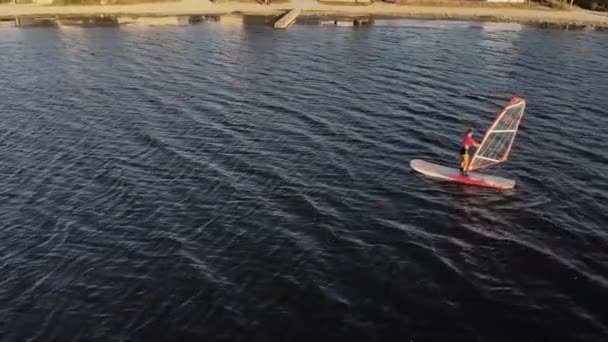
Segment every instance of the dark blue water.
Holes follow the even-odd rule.
[[[195,26],[69,29],[1,29],[0,42],[0,341],[300,341],[346,339],[353,341],[599,341],[608,340],[608,115],[608,34],[549,30],[509,25],[456,22],[387,21],[362,29],[297,25],[286,31],[218,22]],[[468,126],[476,127],[479,137],[511,95],[526,96],[529,105],[509,161],[486,172],[517,180],[516,191],[500,192],[435,181],[411,172],[408,165],[414,157],[456,166],[461,135]]]

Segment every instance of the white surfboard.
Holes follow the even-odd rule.
[[[466,184],[505,190],[514,188],[515,184],[514,180],[483,174],[476,172],[469,172],[467,176],[462,176],[459,169],[444,166],[428,162],[419,159],[415,159],[410,162],[411,169],[431,177]]]

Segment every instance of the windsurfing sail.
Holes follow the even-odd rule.
[[[526,100],[519,97],[513,97],[510,101],[497,116],[492,124],[486,132],[482,141],[471,161],[468,170],[474,170],[487,167],[493,165],[506,161],[509,156],[519,125],[523,116],[526,104]]]

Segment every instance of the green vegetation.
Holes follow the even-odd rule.
[[[540,4],[553,8],[568,8],[572,5],[585,9],[597,11],[608,11],[608,0],[574,0],[572,4],[572,0],[535,0]]]
[[[455,7],[453,6],[464,7],[535,7],[547,7],[556,9],[569,8],[572,0],[527,0],[523,3],[489,3],[483,0],[383,0],[389,2],[395,2],[401,5],[417,5],[440,6]],[[608,11],[608,0],[574,0],[574,5],[584,9],[599,11]],[[382,0],[374,0],[378,2]]]
[[[582,8],[590,9],[591,10],[604,11],[608,11],[608,0],[575,0],[575,4]]]

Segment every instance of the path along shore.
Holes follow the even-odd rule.
[[[558,10],[535,6],[482,6],[468,5],[464,6],[434,5],[403,5],[378,2],[365,6],[350,6],[322,4],[314,0],[298,0],[277,4],[263,5],[252,3],[229,2],[215,3],[205,0],[184,0],[180,2],[129,5],[53,6],[34,4],[6,4],[0,5],[0,18],[5,20],[18,17],[82,15],[83,16],[107,15],[128,16],[169,16],[242,14],[247,15],[278,15],[294,8],[300,8],[303,16],[367,16],[434,19],[454,19],[511,22],[526,24],[567,25],[588,27],[598,29],[608,29],[608,16],[578,9],[566,10]]]

